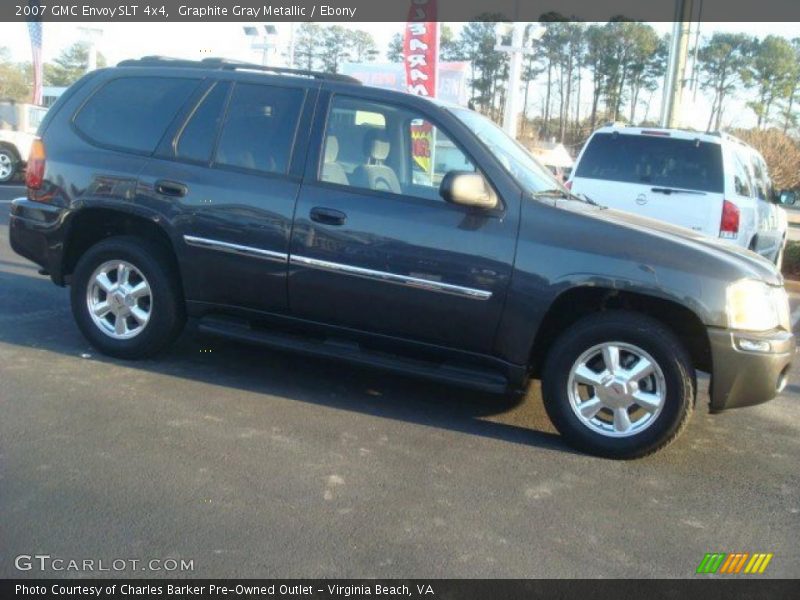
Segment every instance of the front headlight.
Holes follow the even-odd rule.
[[[726,309],[730,328],[749,331],[763,331],[781,327],[791,330],[789,313],[788,296],[782,287],[770,286],[761,281],[745,279],[731,284],[727,289],[727,305]]]

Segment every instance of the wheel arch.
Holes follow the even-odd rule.
[[[19,172],[23,163],[20,153],[14,144],[5,140],[0,140],[0,151],[6,151],[12,156],[12,169],[8,179],[4,180],[5,182],[12,181]]]
[[[6,149],[10,151],[15,157],[18,162],[22,160],[21,154],[14,144],[10,142],[4,140],[0,140],[0,149]]]
[[[561,293],[553,302],[544,317],[536,333],[529,355],[529,368],[533,377],[539,378],[550,346],[557,336],[580,319],[591,314],[611,310],[629,310],[650,316],[663,324],[676,334],[685,346],[696,369],[707,372],[711,370],[711,355],[710,344],[705,326],[696,313],[684,305],[674,301],[642,293],[591,286],[583,286],[569,289]]]
[[[64,241],[64,248],[61,273],[62,282],[68,282],[81,256],[93,245],[105,239],[116,236],[127,235],[143,238],[158,245],[169,259],[170,265],[176,273],[180,272],[178,260],[170,233],[158,218],[106,207],[87,207],[79,210],[71,217]]]

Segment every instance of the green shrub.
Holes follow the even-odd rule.
[[[792,241],[788,241],[785,248],[782,270],[784,276],[788,279],[800,279],[800,242]]]

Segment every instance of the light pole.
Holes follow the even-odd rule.
[[[532,48],[526,48],[524,44],[525,30],[529,23],[513,22],[515,23],[502,23],[498,25],[497,30],[498,43],[495,47],[495,50],[507,53],[510,57],[508,86],[504,111],[503,128],[508,134],[516,139],[517,135],[517,122],[520,111],[520,91],[523,55],[532,52]],[[545,28],[537,24],[531,32],[530,38],[531,42],[540,39],[545,32]],[[510,44],[504,44],[504,39],[510,38]]]
[[[251,50],[261,50],[261,65],[266,67],[269,63],[269,54],[274,53],[276,46],[275,38],[277,37],[277,28],[273,25],[263,25],[264,34],[260,34],[258,28],[254,26],[243,26],[244,35],[250,38],[255,38],[251,44]]]
[[[99,28],[95,28],[84,26],[78,27],[87,45],[88,54],[87,59],[87,64],[86,73],[90,72],[97,69],[97,53],[96,42],[103,36],[103,30]]]

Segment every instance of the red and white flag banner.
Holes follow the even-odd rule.
[[[436,0],[412,0],[404,37],[404,56],[406,88],[409,93],[430,97],[437,96],[438,36],[438,24],[436,20]],[[411,133],[413,142],[412,155],[417,164],[432,177],[433,173],[433,129],[431,124],[425,121],[411,124]]]
[[[438,24],[436,20],[436,0],[411,0],[408,21],[406,25],[404,39],[404,59],[407,89],[410,93],[424,96],[435,97],[437,88],[438,38]]]

